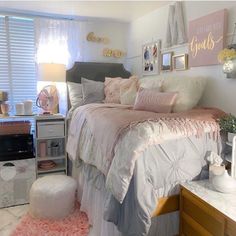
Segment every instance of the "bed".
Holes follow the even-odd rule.
[[[212,119],[221,113],[217,110],[196,110],[190,115],[196,117],[200,111],[212,118],[209,122],[198,120],[193,124],[194,128],[189,134],[186,123],[181,124],[179,132],[174,132],[169,127],[174,125],[167,123],[173,118],[168,116],[164,119],[158,117],[144,122],[141,118],[130,127],[128,119],[124,122],[124,128],[117,138],[107,136],[105,130],[109,129],[120,130],[112,121],[112,117],[131,113],[130,108],[125,106],[97,104],[89,104],[78,108],[74,111],[70,124],[67,146],[67,150],[73,165],[72,175],[78,182],[78,200],[81,204],[81,209],[87,213],[92,229],[89,235],[100,236],[116,236],[173,235],[178,234],[178,201],[179,183],[189,180],[204,178],[207,174],[207,167],[206,156],[211,151],[221,153],[221,143],[218,135],[217,124]],[[104,81],[105,77],[119,77],[126,78],[130,76],[129,72],[125,70],[122,64],[110,63],[76,62],[72,69],[67,71],[67,81],[80,83],[82,77],[97,81]],[[112,146],[112,158],[105,158],[104,154],[108,148],[108,143]],[[137,112],[132,118],[141,114]],[[105,115],[101,118],[103,111]],[[112,139],[116,140],[111,144]],[[100,136],[95,134],[100,132]]]

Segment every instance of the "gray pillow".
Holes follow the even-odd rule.
[[[102,103],[105,97],[104,92],[104,84],[103,82],[90,80],[83,78],[81,78],[82,89],[83,95],[83,102],[84,104],[95,103]]]

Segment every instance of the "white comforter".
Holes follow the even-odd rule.
[[[107,173],[106,178],[106,187],[120,203],[122,203],[126,195],[133,174],[136,161],[139,158],[144,154],[146,150],[153,146],[164,143],[171,140],[175,140],[183,138],[187,136],[186,134],[179,132],[171,132],[162,121],[157,122],[147,121],[149,122],[140,123],[127,131],[119,140],[115,148],[115,155],[111,165],[102,154],[101,148],[96,143],[86,121],[81,129],[81,133],[77,132],[77,137],[73,137],[73,146],[71,141],[67,146],[67,150],[69,154],[71,153],[79,159],[83,160],[86,163],[94,166],[103,173]],[[212,131],[212,127],[206,125],[204,129],[205,134]],[[194,170],[194,166],[190,165],[193,169],[193,172],[199,173],[199,169]],[[162,163],[164,169],[168,164],[168,163]],[[190,161],[192,157],[185,157]],[[219,152],[214,146],[214,151]],[[174,159],[169,161],[175,163]],[[74,119],[76,119],[75,115]]]

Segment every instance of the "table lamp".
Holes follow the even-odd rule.
[[[61,64],[49,63],[42,63],[40,64],[39,65],[39,81],[42,81],[44,86],[39,93],[37,98],[36,105],[44,110],[44,114],[53,114],[58,112],[58,103],[59,105],[61,98],[59,97],[66,97],[65,93],[67,92],[65,91],[60,91],[63,90],[66,74],[66,70],[65,65]],[[62,82],[64,83],[59,83]]]

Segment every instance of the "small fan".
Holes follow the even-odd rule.
[[[36,102],[36,105],[40,108],[41,108],[45,111],[44,114],[51,114],[52,112],[58,105],[59,100],[56,86],[52,85],[47,85],[42,89],[38,95]]]

